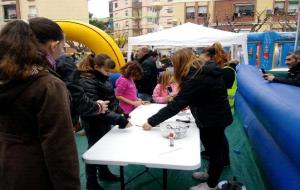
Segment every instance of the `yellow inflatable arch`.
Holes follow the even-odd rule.
[[[66,39],[69,40],[76,41],[82,43],[92,50],[94,52],[98,54],[99,53],[103,53],[108,55],[115,61],[116,65],[115,71],[119,71],[120,67],[122,67],[125,63],[125,62],[124,58],[120,49],[111,37],[106,33],[100,29],[92,25],[83,22],[70,20],[59,20],[55,21],[57,22],[64,32],[66,36]]]

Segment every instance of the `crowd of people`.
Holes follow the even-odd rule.
[[[191,48],[184,48],[177,51],[170,57],[165,56],[161,58],[147,47],[140,47],[137,51],[135,56],[120,69],[120,74],[115,77],[113,83],[109,78],[115,67],[115,63],[109,55],[92,53],[83,58],[76,66],[75,61],[72,57],[63,55],[65,36],[59,25],[48,19],[39,17],[28,20],[18,20],[10,22],[1,30],[0,37],[0,177],[0,189],[75,189],[80,189],[79,164],[73,130],[74,126],[80,125],[85,131],[89,148],[93,145],[109,131],[113,125],[118,125],[121,130],[132,126],[127,117],[138,106],[152,102],[168,104],[154,115],[143,125],[143,129],[147,131],[176,114],[182,109],[189,108],[200,131],[200,138],[205,150],[201,153],[203,157],[209,157],[209,164],[207,172],[193,172],[193,178],[207,181],[191,188],[191,190],[211,190],[215,189],[224,166],[230,165],[229,146],[224,131],[233,122],[234,104],[234,99],[237,88],[236,75],[236,68],[238,61],[229,59],[221,44],[217,42],[206,48],[197,56]],[[103,189],[98,181],[116,181],[120,180],[119,176],[112,174],[107,165],[94,165],[86,164],[86,189],[91,190],[99,190]],[[289,55],[286,60],[290,70],[287,78],[281,78],[268,74],[263,77],[269,81],[285,83],[300,86],[300,53],[296,52]],[[157,68],[157,59],[159,59],[163,67]]]

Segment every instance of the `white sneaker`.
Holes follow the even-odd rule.
[[[207,172],[194,172],[192,175],[193,178],[199,180],[203,180],[203,181],[207,180],[209,176]]]
[[[217,188],[216,187],[212,188],[211,188],[206,184],[208,183],[202,183],[196,186],[191,187],[190,190],[217,190]]]

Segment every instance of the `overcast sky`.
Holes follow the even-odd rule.
[[[92,13],[93,13],[93,17],[100,18],[104,18],[109,16],[109,0],[89,0],[88,2],[89,12]]]

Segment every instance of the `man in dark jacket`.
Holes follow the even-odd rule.
[[[276,77],[272,74],[265,74],[264,76],[265,80],[271,81],[274,82],[288,84],[298,86],[300,86],[300,52],[299,50],[292,53],[291,54],[290,52],[286,58],[286,63],[289,69],[287,77]]]
[[[154,60],[151,54],[151,51],[146,47],[142,47],[138,49],[137,54],[137,60],[140,64],[143,69],[143,78],[135,82],[138,90],[138,97],[145,101],[151,101],[152,97],[153,91],[157,83],[158,71]]]

